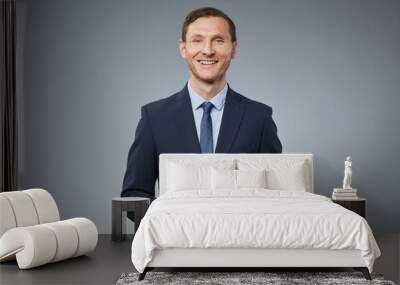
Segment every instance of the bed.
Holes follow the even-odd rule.
[[[137,230],[132,245],[132,261],[136,269],[141,273],[138,279],[143,279],[147,271],[161,267],[233,267],[238,268],[273,267],[352,267],[362,271],[366,279],[370,279],[374,261],[381,254],[366,219],[332,202],[329,198],[314,193],[313,164],[313,154],[162,154],[160,158],[159,171],[159,197],[152,203]]]

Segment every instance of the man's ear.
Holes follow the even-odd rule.
[[[181,40],[180,39],[179,46],[179,50],[182,57],[182,58],[186,59],[186,42],[185,42]]]
[[[232,57],[230,58],[234,59],[236,57],[237,51],[237,42],[235,42],[237,41],[233,42]]]

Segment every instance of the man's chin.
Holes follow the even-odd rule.
[[[220,80],[222,78],[219,76],[215,76],[211,77],[197,76],[199,75],[195,76],[198,80],[203,82],[207,84],[213,84]]]
[[[201,80],[201,81],[207,84],[213,85],[212,84],[216,83],[217,80],[214,78],[209,79],[205,78],[199,80]]]

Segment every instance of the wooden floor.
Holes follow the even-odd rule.
[[[132,237],[123,242],[117,243],[111,241],[110,235],[100,235],[98,245],[95,251],[88,255],[43,266],[27,270],[19,270],[16,261],[0,264],[0,285],[17,284],[115,284],[122,273],[135,271],[130,258],[130,252]],[[377,260],[373,271],[384,274],[385,278],[393,281],[399,284],[400,265],[399,261],[400,255],[400,235],[387,235],[383,237],[376,237],[382,252],[382,257]]]

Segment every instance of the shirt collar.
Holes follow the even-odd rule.
[[[213,104],[215,108],[219,111],[223,108],[226,98],[228,87],[226,83],[224,87],[216,96],[215,96],[209,101]],[[192,109],[195,110],[199,108],[205,101],[204,99],[193,90],[191,86],[190,81],[188,81],[188,85],[187,83],[190,98],[191,100],[192,105]]]

